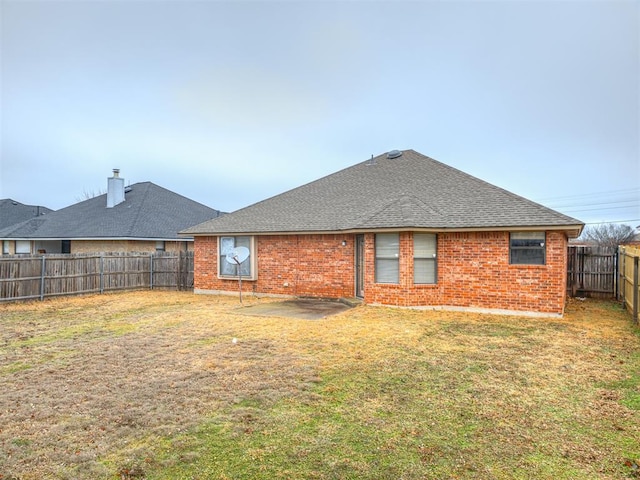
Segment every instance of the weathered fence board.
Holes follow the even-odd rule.
[[[617,286],[617,255],[615,251],[601,247],[579,246],[570,246],[568,252],[567,279],[567,288],[571,296],[606,298],[615,298]]]
[[[619,298],[632,314],[635,322],[640,324],[639,312],[640,308],[640,282],[639,278],[640,270],[640,248],[628,247],[621,246],[619,250],[620,281]]]
[[[157,252],[153,254],[137,253],[82,255],[59,254],[32,256],[0,256],[0,301],[35,299],[63,295],[71,295],[119,290],[154,288],[177,289],[181,290],[193,288],[193,252]]]

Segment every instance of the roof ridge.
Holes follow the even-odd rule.
[[[202,203],[192,199],[186,196],[171,190],[167,188],[149,181],[145,182],[137,182],[136,184],[132,184],[131,187],[137,184],[147,183],[153,188],[160,189],[169,193],[175,196],[180,197],[192,203],[197,204],[209,209],[214,210],[219,213],[221,213],[221,211],[215,208],[210,207]]]
[[[136,231],[136,226],[140,217],[141,213],[144,209],[145,202],[146,202],[149,195],[149,186],[147,185],[146,189],[145,189],[140,202],[136,205],[137,209],[134,216],[133,220],[128,227],[128,234],[131,235]],[[152,183],[150,182],[140,182],[137,184],[144,183]],[[126,195],[125,197],[125,201],[121,203],[126,203]]]

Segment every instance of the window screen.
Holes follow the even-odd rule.
[[[546,239],[545,232],[513,232],[510,236],[510,264],[520,264],[545,265],[545,253]]]
[[[399,283],[399,234],[395,233],[387,234],[376,234],[375,241],[376,258],[375,271],[376,283]]]
[[[414,234],[414,284],[432,284],[436,283],[436,252],[437,238],[435,234]]]

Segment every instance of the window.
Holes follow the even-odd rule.
[[[226,259],[228,253],[233,249],[239,247],[245,247],[249,249],[249,257],[241,263],[239,267],[242,278],[250,280],[257,279],[255,247],[254,237],[248,236],[229,236],[227,237],[219,237],[219,248],[218,275],[222,278],[238,278],[238,265],[234,263],[229,263]]]
[[[399,233],[389,233],[387,234],[376,234],[375,239],[375,279],[376,283],[399,283]]]
[[[69,240],[62,240],[61,243],[61,253],[66,254],[70,254],[71,252],[71,241]]]
[[[436,250],[437,238],[435,234],[416,234],[413,235],[414,241],[414,284],[432,284],[436,283]]]
[[[3,254],[9,254],[10,252],[10,241],[6,240],[4,240],[3,243]]]
[[[16,243],[16,254],[30,254],[31,252],[31,242],[27,240],[17,240]]]
[[[165,241],[156,241],[156,245],[155,247],[156,251],[160,252],[164,252],[165,250]]]
[[[546,241],[545,232],[515,232],[510,234],[510,264],[516,264],[545,265],[545,249]]]

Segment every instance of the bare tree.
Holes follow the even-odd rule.
[[[90,191],[86,189],[83,189],[83,191],[81,195],[75,198],[77,202],[85,201],[90,199],[104,194],[107,193],[106,190],[98,190],[97,192],[93,190]]]
[[[582,238],[595,243],[600,246],[607,247],[615,249],[619,245],[629,241],[634,237],[635,230],[628,225],[620,224],[605,223],[589,227],[587,227],[583,233]]]

